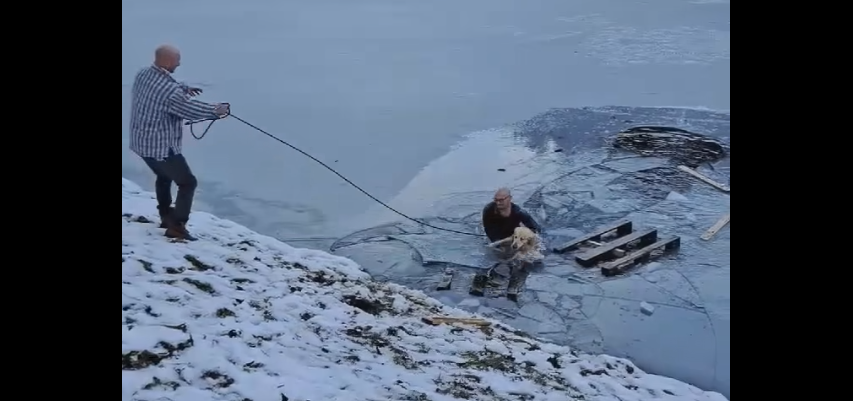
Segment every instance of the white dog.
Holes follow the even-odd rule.
[[[516,261],[530,263],[538,261],[544,258],[541,252],[542,249],[540,236],[530,229],[522,225],[516,228],[512,236],[489,245],[496,248],[510,244],[512,256],[508,261]]]

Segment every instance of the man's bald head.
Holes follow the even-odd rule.
[[[512,191],[508,188],[500,188],[496,193],[494,199],[496,205],[499,212],[505,214],[511,210],[512,206]]]
[[[172,73],[180,66],[181,60],[181,56],[180,52],[176,47],[169,45],[160,45],[155,51],[155,59],[154,64],[159,67],[164,69]]]

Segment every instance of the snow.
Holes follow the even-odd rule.
[[[170,241],[159,231],[154,198],[132,182],[122,179],[122,400],[157,401],[324,401],[445,401],[462,399],[485,401],[533,400],[537,401],[726,400],[722,395],[706,392],[675,380],[644,373],[628,361],[606,356],[583,355],[564,347],[539,341],[496,322],[487,329],[464,326],[430,326],[421,319],[434,316],[477,318],[465,312],[447,307],[421,293],[396,285],[374,282],[355,262],[319,251],[298,249],[207,213],[194,213],[190,228],[200,241],[190,243]]]

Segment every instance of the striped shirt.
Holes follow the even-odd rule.
[[[188,87],[178,82],[166,71],[154,65],[143,69],[136,75],[132,89],[130,128],[130,149],[141,157],[162,160],[168,157],[171,152],[176,155],[182,153],[183,120],[197,120],[217,117],[214,111],[215,105],[192,99],[188,91]]]

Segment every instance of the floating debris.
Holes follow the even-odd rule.
[[[729,150],[725,144],[714,138],[677,128],[657,126],[641,126],[628,129],[619,133],[613,140],[613,147],[629,151],[645,156],[669,158],[677,162],[694,168],[704,163],[717,161],[728,156]]]

